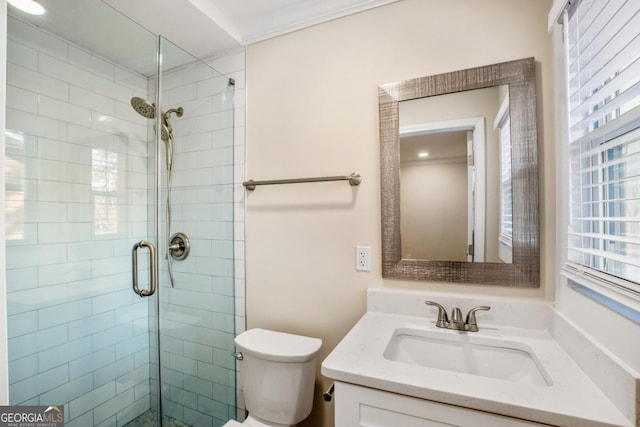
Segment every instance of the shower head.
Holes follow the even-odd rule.
[[[138,97],[132,97],[130,103],[134,110],[139,114],[144,117],[148,119],[155,119],[156,115],[156,111],[155,104],[151,103],[145,99]],[[170,125],[168,121],[169,113],[178,110],[171,110],[166,113],[162,113],[161,139],[166,142],[172,137],[172,130]]]
[[[155,104],[151,103],[145,99],[138,97],[132,97],[130,102],[135,111],[139,114],[146,118],[150,119],[154,119],[156,116],[156,109]],[[177,108],[173,108],[164,113],[161,110],[161,115],[164,122],[168,122],[168,121],[172,114],[174,114],[178,117],[182,117],[184,110],[181,106]]]
[[[171,114],[174,114],[178,117],[182,117],[185,110],[181,107],[168,110],[165,114],[161,109],[159,115],[161,118],[161,139],[165,144],[167,164],[168,170],[171,170],[173,157],[173,133],[170,121]],[[132,97],[130,103],[135,111],[142,116],[148,119],[155,119],[157,110],[154,104],[140,97]],[[153,129],[157,131],[155,124]]]
[[[131,97],[131,105],[137,113],[148,119],[154,119],[156,114],[156,110],[155,105],[144,99],[139,97]]]
[[[173,135],[171,129],[164,124],[162,124],[161,129],[161,138],[165,143],[169,141],[169,139],[173,139]],[[156,129],[154,124],[154,130]]]

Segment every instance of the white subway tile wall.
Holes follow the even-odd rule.
[[[161,99],[165,109],[184,107],[183,117],[172,116],[171,123],[175,139],[171,233],[182,232],[190,237],[191,253],[186,260],[172,262],[174,288],[165,275],[161,285],[160,331],[161,370],[163,389],[163,411],[166,415],[190,425],[222,425],[235,416],[235,360],[233,356],[235,331],[234,268],[234,158],[234,86],[229,83],[229,78],[214,71],[207,63],[196,63],[163,73]],[[166,191],[162,191],[162,202],[165,207]]]
[[[10,379],[11,404],[65,404],[66,426],[121,426],[157,403],[155,398],[157,346],[154,298],[142,299],[131,291],[131,247],[139,239],[153,239],[153,146],[147,142],[151,122],[135,113],[128,103],[132,95],[149,99],[149,79],[111,63],[28,24],[9,18],[7,105],[6,201]],[[163,408],[168,415],[190,425],[219,425],[236,416],[235,361],[232,356],[234,333],[244,331],[244,190],[241,185],[244,174],[244,51],[209,60],[208,65],[196,63],[163,74],[162,101],[165,109],[181,106],[186,110],[184,116],[171,118],[175,140],[172,232],[182,231],[191,238],[191,255],[185,261],[173,261],[175,289],[168,282],[164,249],[157,248],[161,265],[160,302],[160,336]],[[218,64],[237,81],[235,87],[208,66]],[[146,254],[140,254],[140,281],[146,284]],[[164,220],[167,175],[163,172],[162,215]]]

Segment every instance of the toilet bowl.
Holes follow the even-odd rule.
[[[312,410],[316,364],[316,357],[322,343],[320,339],[256,328],[243,332],[235,338],[241,382],[246,406],[250,416],[242,423],[232,420],[226,423],[223,427],[292,427],[306,418]]]

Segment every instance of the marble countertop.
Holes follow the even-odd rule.
[[[461,332],[435,328],[435,318],[368,311],[322,363],[322,374],[335,380],[411,396],[553,425],[586,427],[595,426],[632,426],[629,422],[565,352],[549,333],[542,329],[529,329],[518,327],[505,327],[483,322],[479,319],[480,331],[470,334],[518,342],[532,349],[551,380],[552,385],[531,385],[504,380],[419,366],[385,359],[383,354],[395,330],[399,328],[439,331],[456,334]]]

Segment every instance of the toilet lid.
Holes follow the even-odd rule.
[[[304,362],[310,360],[316,355],[320,348],[322,343],[321,339],[285,333],[255,328],[242,333],[235,338],[236,345],[241,352],[246,353],[265,360],[285,362]]]
[[[244,427],[243,424],[234,420],[230,420],[222,427]]]

